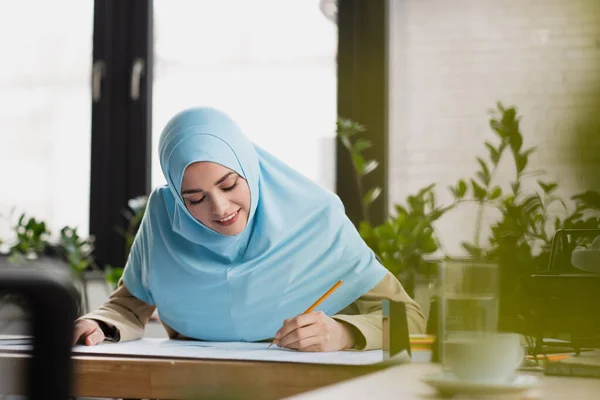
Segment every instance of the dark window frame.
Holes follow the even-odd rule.
[[[389,7],[388,0],[338,0],[337,24],[338,28],[338,116],[354,120],[366,126],[367,132],[363,137],[371,141],[372,147],[366,151],[366,157],[376,159],[379,163],[379,167],[364,178],[364,187],[369,188],[377,186],[381,188],[381,196],[369,207],[369,216],[372,224],[382,224],[388,216],[388,37],[388,21]],[[354,172],[350,156],[338,140],[336,154],[336,191],[345,206],[347,215],[357,225],[363,218],[361,200],[355,182]]]
[[[99,92],[92,96],[92,134],[90,200],[90,233],[95,239],[95,261],[102,268],[108,264],[122,267],[126,262],[125,241],[118,232],[117,227],[125,227],[127,222],[123,215],[129,199],[142,195],[148,195],[150,191],[152,93],[153,25],[152,16],[153,4],[152,0],[95,0],[94,13],[93,65],[103,72]]]

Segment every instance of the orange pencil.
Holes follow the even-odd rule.
[[[335,291],[343,282],[344,281],[340,280],[335,284],[324,294],[307,309],[303,314],[308,314],[310,313],[321,303]],[[276,339],[272,341],[268,347],[270,347],[278,341],[277,339]]]
[[[550,361],[550,362],[554,361],[558,361],[570,358],[570,356],[566,354],[552,354],[548,355],[542,354],[540,354],[536,356],[530,355],[527,356],[527,359],[532,360]]]

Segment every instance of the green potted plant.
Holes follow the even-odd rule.
[[[87,292],[87,287],[83,273],[86,269],[97,268],[93,261],[92,254],[93,248],[93,238],[83,238],[78,234],[77,229],[66,226],[61,229],[59,239],[53,242],[51,238],[51,233],[45,222],[22,213],[13,227],[14,237],[10,245],[5,243],[3,256],[8,263],[16,267],[25,266],[39,268],[49,268],[61,272],[69,273],[73,281],[73,292],[77,299],[80,313],[85,312],[89,303]]]
[[[531,274],[546,270],[548,266],[553,235],[560,228],[598,228],[600,224],[597,212],[600,208],[600,195],[593,191],[577,194],[571,197],[572,207],[556,195],[558,183],[547,177],[544,171],[531,171],[529,165],[530,156],[536,151],[535,147],[524,148],[519,116],[515,107],[505,107],[499,102],[496,109],[491,110],[490,127],[497,140],[484,142],[487,152],[487,158],[477,157],[478,168],[473,177],[459,180],[455,186],[450,188],[456,204],[467,201],[478,204],[473,241],[461,243],[468,256],[496,262],[500,272],[500,328],[508,330],[518,330],[520,321],[524,320],[528,312],[528,284]],[[500,161],[508,156],[514,165],[514,176],[508,183],[509,190],[505,191],[495,179]],[[489,208],[499,211],[500,217],[491,225],[486,235],[483,229],[484,211]]]
[[[447,213],[465,203],[477,204],[477,210],[473,240],[460,243],[470,258],[496,262],[500,270],[500,301],[501,329],[515,330],[528,313],[527,283],[532,273],[545,270],[548,265],[553,234],[556,230],[564,228],[580,229],[600,227],[600,193],[588,191],[570,196],[571,206],[556,195],[558,183],[547,177],[543,171],[531,171],[529,167],[530,156],[536,151],[535,147],[524,148],[519,116],[515,107],[505,107],[500,103],[491,111],[489,125],[495,136],[495,141],[483,141],[488,156],[476,158],[478,167],[472,177],[460,180],[449,188],[455,201],[445,206],[437,205],[432,184],[407,197],[405,205],[394,205],[395,213],[383,225],[373,226],[365,219],[359,226],[361,235],[386,267],[398,276],[409,293],[414,286],[414,277],[418,274],[427,275],[432,272],[427,256],[450,257],[442,251],[441,242],[433,224]],[[358,183],[366,170],[363,152],[371,144],[358,136],[366,129],[353,121],[342,120],[338,124],[338,137],[353,157]],[[515,176],[508,182],[497,182],[497,172],[500,161],[509,156],[514,166]],[[490,208],[497,210],[500,216],[489,228],[484,226],[484,213]],[[370,195],[363,198],[363,206],[368,208]]]
[[[415,287],[415,280],[418,275],[428,275],[430,270],[424,256],[437,253],[440,249],[440,244],[435,234],[433,224],[455,205],[442,207],[437,204],[433,185],[424,188],[414,195],[408,196],[405,205],[398,204],[394,206],[394,212],[383,224],[374,226],[369,221],[369,207],[382,191],[377,187],[367,189],[363,187],[363,177],[378,167],[377,160],[368,160],[363,153],[372,145],[369,141],[359,136],[367,129],[357,122],[339,117],[337,125],[337,135],[343,145],[351,155],[356,179],[356,184],[362,201],[363,213],[363,218],[358,227],[361,236],[376,255],[381,263],[391,272],[399,278],[408,294],[413,298]]]

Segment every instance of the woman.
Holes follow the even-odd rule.
[[[410,333],[423,333],[425,322],[419,307],[406,293],[396,278],[381,266],[349,220],[338,197],[309,180],[251,142],[228,115],[211,108],[192,108],[175,115],[162,132],[159,143],[160,162],[167,184],[153,191],[118,288],[101,308],[80,318],[75,325],[74,341],[94,345],[105,340],[124,341],[142,338],[144,327],[156,307],[170,337],[215,341],[260,341],[275,338],[278,346],[303,351],[335,351],[345,349],[369,349],[381,347],[381,300],[385,298],[406,303]],[[301,314],[339,279],[344,283],[318,307],[318,311],[305,315]]]

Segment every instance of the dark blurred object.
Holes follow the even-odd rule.
[[[34,338],[32,357],[29,361],[26,372],[27,391],[26,395],[28,400],[63,400],[70,397],[72,386],[72,370],[71,353],[73,325],[76,316],[77,308],[75,299],[71,290],[72,286],[67,274],[56,273],[51,274],[43,271],[20,268],[21,269],[0,270],[0,292],[9,293],[25,298],[29,307],[28,311],[31,316],[31,334]]]
[[[591,245],[595,238],[600,236],[600,229],[566,229],[557,231],[553,239],[550,261],[546,272],[532,275],[531,284],[531,297],[530,328],[536,339],[535,354],[553,352],[552,347],[560,346],[569,348],[578,353],[583,347],[600,348],[600,312],[598,308],[600,304],[600,274],[592,274],[574,267],[571,261],[573,252],[576,248],[580,249],[585,248],[591,249]],[[565,342],[556,342],[546,341],[542,338],[553,338],[562,339],[566,337],[570,338]]]
[[[411,356],[411,349],[406,309],[405,303],[401,302],[396,302],[389,300],[383,300],[382,305],[383,323],[382,327],[383,341],[382,345],[383,351],[383,356],[384,360],[388,360],[405,350]]]
[[[600,236],[600,229],[561,229],[556,232],[553,238],[550,259],[547,272],[554,274],[589,274],[589,271],[586,271],[573,264],[574,253],[586,249],[591,251],[596,250],[592,248],[595,239]]]

